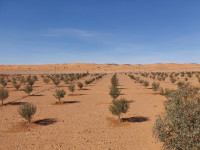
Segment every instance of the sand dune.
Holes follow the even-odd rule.
[[[133,65],[125,64],[121,65],[113,64],[95,64],[77,63],[74,63],[70,64],[57,64],[37,65],[0,65],[0,72],[2,73],[12,71],[58,71],[67,71],[76,72],[91,71],[95,71],[99,72],[104,71],[199,71],[200,69],[200,65],[198,64],[179,64],[171,63],[159,64],[155,64],[139,65],[141,64]]]

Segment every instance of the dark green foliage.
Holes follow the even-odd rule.
[[[111,83],[113,87],[114,86],[117,87],[119,83],[118,84],[117,74],[115,73],[111,79]]]
[[[152,88],[154,91],[158,91],[160,86],[160,83],[154,82],[152,84]]]
[[[56,77],[57,78],[52,78],[52,80],[54,84],[54,85],[58,87],[58,86],[60,83],[60,79]]]
[[[77,85],[79,88],[80,89],[82,89],[83,85],[81,82],[78,82]]]
[[[28,84],[29,84],[32,88],[35,82],[35,80],[30,76],[28,76],[27,79]]]
[[[21,84],[24,84],[28,81],[26,81],[24,76],[21,76],[20,79]]]
[[[170,80],[173,84],[177,81],[176,78],[172,77],[171,79],[170,77]]]
[[[135,76],[130,74],[129,73],[129,77],[134,80],[135,80]]]
[[[24,93],[25,91],[29,96],[30,94],[33,90],[32,86],[28,85],[24,87],[26,88],[23,89]]]
[[[110,93],[109,93],[112,98],[115,99],[120,95],[120,91],[117,87],[113,86],[111,86],[110,89]]]
[[[33,78],[33,80],[37,81],[38,80],[37,75],[34,75]]]
[[[86,80],[85,83],[87,85],[95,81],[95,78],[91,78],[93,79]]]
[[[118,116],[119,122],[121,122],[121,120],[120,116],[122,113],[126,113],[128,111],[129,107],[129,103],[127,103],[127,101],[123,98],[122,98],[118,100],[114,100],[112,101],[112,105],[109,106],[109,110],[110,110],[112,114]]]
[[[188,81],[188,78],[186,76],[185,81]]]
[[[188,84],[181,84],[178,88],[177,90],[171,90],[167,97],[168,100],[164,103],[165,111],[163,114],[158,116],[153,128],[153,133],[156,138],[160,141],[163,142],[163,148],[166,150],[199,150],[200,148],[200,99],[199,92],[198,94],[199,89]]]
[[[60,103],[60,100],[62,97],[63,99],[66,93],[62,88],[62,90],[56,89],[55,94],[54,93],[55,98],[59,100]]]
[[[20,90],[18,89],[22,86],[21,85],[20,83],[15,83],[17,82],[13,83],[13,87],[17,90]]]
[[[69,91],[73,93],[75,90],[75,86],[76,85],[72,84],[68,86]]]
[[[47,84],[49,84],[50,80],[49,78],[43,78],[43,81]]]
[[[25,118],[28,122],[30,125],[32,117],[36,112],[36,106],[34,106],[34,105],[30,103],[27,103],[25,104],[24,105],[19,107],[18,111],[21,116],[21,117]]]
[[[9,93],[8,90],[4,89],[5,88],[0,88],[0,100],[2,101],[2,105],[3,105],[3,101],[9,97]]]
[[[144,81],[144,83],[143,83],[145,87],[148,87],[149,85],[149,81]]]
[[[7,86],[7,82],[4,77],[1,77],[0,80],[0,84],[5,88]]]

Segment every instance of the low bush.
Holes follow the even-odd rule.
[[[2,101],[2,105],[3,105],[3,101],[9,97],[9,93],[8,90],[7,90],[4,88],[0,88],[0,100]]]
[[[55,91],[54,97],[59,100],[59,103],[62,97],[63,99],[66,93],[63,89],[61,90],[58,89],[56,90]]]
[[[129,103],[127,103],[127,101],[123,98],[122,98],[118,100],[113,100],[112,103],[113,104],[109,106],[109,110],[110,110],[112,114],[118,116],[119,122],[121,122],[121,118],[120,117],[122,113],[126,113],[128,111],[129,107]]]
[[[30,103],[27,103],[25,104],[24,105],[19,107],[18,111],[21,116],[21,117],[25,118],[28,122],[30,125],[32,117],[36,112],[36,106],[34,106],[34,105]]]

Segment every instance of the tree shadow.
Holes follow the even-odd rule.
[[[53,118],[47,118],[45,119],[41,119],[33,122],[34,124],[46,126],[53,124],[57,122],[57,119]]]
[[[117,88],[120,89],[128,89],[126,88]]]
[[[29,95],[32,96],[45,96],[41,94],[31,94],[33,95]]]
[[[67,104],[80,103],[80,101],[59,101],[61,102],[57,102],[54,104],[58,105]]]
[[[88,94],[69,94],[69,96],[79,96],[86,95]]]
[[[123,123],[124,122],[134,122],[132,123],[137,122],[144,122],[149,121],[149,118],[147,117],[139,116],[141,117],[136,117],[122,118]]]
[[[121,95],[127,95],[123,93],[120,93],[122,94],[118,94]]]
[[[27,103],[28,102],[9,102],[4,105],[23,105]]]
[[[89,90],[91,89],[84,88],[82,89],[80,90]]]

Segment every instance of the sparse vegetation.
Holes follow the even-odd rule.
[[[63,99],[66,93],[62,88],[62,90],[56,89],[55,92],[54,97],[59,100],[59,103],[62,97]]]
[[[28,103],[24,104],[24,105],[19,107],[18,111],[21,117],[25,118],[28,122],[30,125],[32,117],[36,112],[36,106],[34,106],[34,105],[30,103]]]
[[[2,105],[3,105],[3,101],[9,97],[9,93],[8,90],[7,90],[4,88],[0,88],[0,100],[2,101]]]
[[[113,100],[112,103],[113,104],[109,106],[109,110],[110,110],[112,114],[118,116],[119,122],[121,122],[121,118],[120,117],[122,113],[126,113],[128,111],[129,107],[129,103],[127,103],[127,101],[123,98],[122,98],[118,100]]]
[[[72,84],[68,86],[69,91],[73,94],[73,93],[75,90],[75,86],[76,85]]]
[[[154,125],[153,132],[155,136],[159,141],[163,142],[163,148],[166,149],[188,150],[194,149],[195,150],[200,149],[200,125],[199,127],[200,121],[200,108],[199,97],[200,99],[198,92],[199,89],[188,84],[181,84],[178,89],[179,90],[171,90],[171,91],[167,97],[168,99],[169,100],[164,103],[165,109],[165,113],[161,115],[158,116],[156,121]]]
[[[160,83],[153,82],[152,84],[152,88],[154,91],[158,91],[160,86]]]
[[[82,89],[83,85],[81,82],[78,82],[77,85],[79,88],[80,89]]]
[[[24,93],[25,91],[29,96],[30,94],[33,90],[33,87],[29,85],[26,85],[24,89],[23,88]]]

